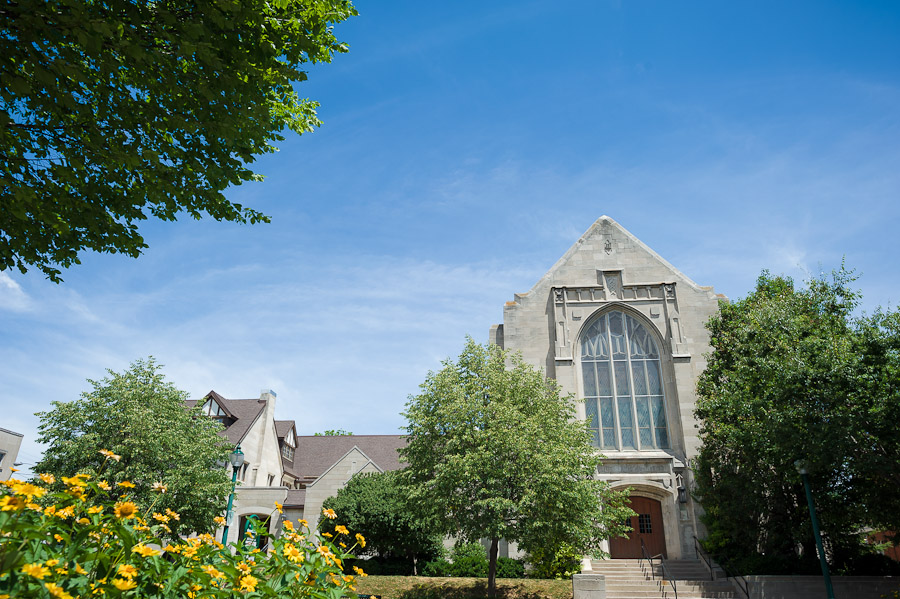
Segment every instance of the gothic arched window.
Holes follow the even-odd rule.
[[[669,448],[669,442],[659,348],[654,338],[637,319],[620,311],[610,311],[596,318],[582,334],[580,355],[586,414],[594,445],[603,449],[640,449]]]

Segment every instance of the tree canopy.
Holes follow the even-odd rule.
[[[357,474],[334,496],[326,499],[322,507],[333,509],[348,528],[363,535],[366,540],[365,547],[357,550],[356,554],[391,559],[402,559],[410,566],[408,571],[417,572],[417,566],[437,557],[442,551],[442,538],[425,522],[414,514],[410,508],[398,474],[395,470],[382,473]],[[334,522],[326,522],[325,526],[334,527]]]
[[[437,531],[471,541],[490,539],[489,594],[494,592],[499,539],[516,540],[525,551],[539,547],[555,547],[567,542],[581,552],[600,554],[600,541],[622,531],[622,520],[633,513],[627,506],[627,492],[614,491],[593,476],[602,457],[591,445],[585,422],[576,420],[571,397],[561,395],[556,382],[523,361],[520,355],[507,352],[495,345],[482,346],[469,339],[457,361],[445,360],[441,371],[429,373],[417,396],[412,396],[406,406],[408,445],[400,452],[409,465],[403,470],[411,504],[423,518],[436,522]]]
[[[168,0],[111,0],[103,3],[74,0],[24,0],[0,6],[0,193],[5,201],[0,216],[0,270],[34,267],[58,283],[61,268],[77,263],[82,249],[138,256],[146,246],[137,225],[150,216],[171,221],[182,212],[199,219],[206,214],[218,220],[256,223],[269,220],[264,214],[225,199],[225,188],[260,178],[247,167],[259,155],[273,151],[285,128],[301,134],[320,124],[315,112],[318,103],[299,97],[293,85],[307,79],[303,64],[330,61],[335,53],[348,51],[335,37],[331,26],[357,13],[348,0],[238,0],[183,2]]]
[[[180,521],[169,522],[173,533],[210,532],[216,529],[213,519],[224,511],[227,496],[231,490],[231,482],[224,465],[229,449],[217,433],[221,428],[221,424],[184,405],[188,395],[165,381],[158,365],[152,358],[146,361],[138,360],[124,373],[109,372],[109,376],[100,381],[88,380],[94,389],[82,394],[80,399],[69,402],[54,401],[51,411],[40,413],[39,442],[48,444],[41,461],[34,467],[36,472],[55,474],[57,478],[82,472],[94,475],[103,467],[102,476],[112,485],[126,480],[136,485],[131,494],[143,505],[155,505],[155,510],[161,512],[168,508],[180,514]],[[99,450],[107,450],[118,456],[119,460],[108,460]],[[158,482],[167,487],[161,495],[152,488]]]
[[[713,351],[699,381],[696,414],[701,421],[702,447],[694,465],[699,497],[710,533],[708,545],[721,559],[733,562],[745,572],[817,571],[816,556],[804,489],[793,462],[805,460],[824,536],[829,540],[831,566],[851,571],[862,550],[858,533],[865,527],[900,531],[900,431],[900,313],[879,311],[872,316],[853,316],[860,296],[852,288],[853,274],[841,269],[830,278],[813,279],[805,288],[797,289],[789,278],[761,274],[754,293],[722,308],[708,323]]]

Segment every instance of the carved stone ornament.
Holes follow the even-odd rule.
[[[607,255],[611,254],[612,250],[612,246],[611,242],[608,238],[605,242],[604,248]]]

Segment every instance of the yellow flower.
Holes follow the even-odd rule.
[[[283,523],[284,530],[285,529],[289,531],[293,531],[294,530],[294,526],[292,522],[286,519]]]
[[[39,504],[35,503],[28,503],[26,507],[34,511],[41,512],[43,511],[43,509]]]
[[[58,568],[56,568],[55,571],[57,574],[64,575],[68,574],[68,570],[66,568],[62,567]]]
[[[304,519],[300,519],[299,521],[298,519],[298,524],[300,527],[304,527],[308,528],[308,521]]]
[[[24,496],[30,501],[33,497],[41,497],[46,493],[46,489],[30,483],[23,483],[12,484],[11,489],[14,494]]]
[[[45,483],[49,484],[53,484],[54,483],[56,479],[55,479],[54,475],[47,473],[43,473],[38,475],[41,480]]]
[[[215,567],[208,565],[204,565],[200,568],[213,579],[223,578],[224,574],[216,569]]]
[[[335,519],[337,516],[333,509],[327,508],[329,509],[323,509],[323,515],[330,519]]]
[[[166,514],[176,521],[180,521],[180,515],[177,513],[168,508],[166,508]]]
[[[8,511],[19,510],[25,505],[25,501],[17,497],[11,496],[5,496],[0,499],[0,511]]]
[[[112,488],[107,481],[103,480],[99,480],[97,484],[99,488],[103,489],[105,491],[110,491]]]
[[[100,506],[92,506],[87,509],[88,514],[97,514],[102,512],[104,507]]]
[[[59,534],[54,534],[54,539],[58,542],[62,543],[64,540],[64,538]]]
[[[45,566],[46,565],[50,567],[53,567],[59,564],[61,560],[57,559],[50,559],[45,562]]]
[[[164,484],[160,482],[154,482],[151,488],[154,492],[161,493],[161,494],[166,492],[168,487]]]
[[[162,522],[168,522],[170,519],[170,517],[159,513],[155,513],[151,516],[156,520]]]
[[[241,562],[237,564],[237,568],[242,572],[245,574],[249,574],[251,570],[250,566],[244,562]]]
[[[68,593],[61,587],[53,583],[49,582],[45,584],[45,586],[52,597],[60,599],[73,599],[72,595]]]
[[[32,564],[27,564],[22,567],[21,571],[25,574],[38,579],[42,579],[50,573],[50,569],[44,566],[39,563],[34,563]]]
[[[62,477],[62,481],[71,488],[76,488],[85,487],[86,485],[85,479],[89,478],[89,476],[85,474],[76,474],[75,476],[69,477]]]
[[[190,558],[194,558],[198,551],[198,548],[195,546],[191,546],[185,548],[182,553],[185,557]]]
[[[347,528],[343,525],[338,525],[335,527],[335,531],[340,534],[346,535],[350,534]]]
[[[356,566],[353,566],[353,570],[355,571],[357,575],[362,577],[366,577],[367,575],[362,569]]]
[[[135,488],[135,485],[129,481],[122,481],[116,484],[119,486],[125,488]]]
[[[137,575],[138,571],[136,567],[130,564],[119,564],[116,574],[124,578],[130,579]]]
[[[78,524],[85,525],[91,524],[91,521],[85,517],[82,517],[76,521]]]
[[[247,574],[247,575],[240,577],[240,589],[238,590],[244,591],[253,592],[258,584],[258,579],[251,575]]]
[[[66,519],[73,516],[75,509],[73,505],[69,505],[62,509],[56,510],[55,515],[62,519]]]
[[[214,522],[220,526],[224,526],[226,522],[225,518],[221,516],[217,516],[214,518]]]
[[[366,541],[362,534],[357,533],[355,536],[357,541],[362,549],[363,548],[364,548],[366,544]]]
[[[301,563],[304,559],[302,552],[294,545],[290,543],[286,543],[282,551],[284,556],[290,561],[294,563]]]
[[[110,582],[117,588],[122,591],[125,591],[136,588],[137,584],[134,580],[127,580],[115,578]]]
[[[114,507],[114,511],[116,516],[121,519],[127,519],[133,517],[137,511],[137,506],[134,502],[117,502]]]
[[[332,538],[333,536],[332,534],[327,532],[323,532],[322,535],[329,538]]]
[[[151,557],[159,555],[160,553],[159,551],[146,546],[142,544],[138,544],[132,548],[132,552],[137,553],[143,557]]]
[[[163,549],[167,552],[174,553],[180,553],[182,549],[181,546],[174,546],[170,544],[169,544]]]
[[[98,452],[108,459],[116,460],[114,461],[118,462],[121,460],[121,456],[116,454],[111,451],[103,449]]]
[[[283,513],[283,504],[279,503],[280,502],[275,502],[275,506],[277,510],[279,513]]]
[[[85,575],[88,573],[87,572],[81,565],[77,564],[75,566],[75,572],[81,575]]]

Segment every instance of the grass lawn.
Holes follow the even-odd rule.
[[[483,599],[487,597],[487,578],[459,578],[396,576],[369,576],[357,579],[357,593],[379,595],[385,599]],[[504,599],[573,599],[572,580],[508,579],[497,579],[497,597]]]

